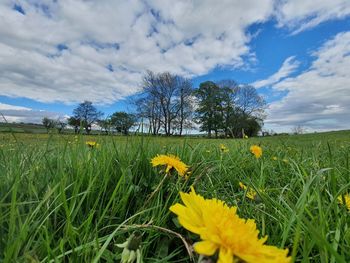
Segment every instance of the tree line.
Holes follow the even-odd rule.
[[[68,120],[68,125],[73,126],[76,134],[83,130],[89,135],[94,124],[107,134],[114,131],[127,135],[132,127],[136,131],[145,132],[155,135],[163,134],[167,136],[175,135],[182,136],[185,130],[197,130],[207,133],[208,137],[230,137],[255,136],[262,128],[265,115],[266,102],[257,92],[255,88],[249,85],[239,84],[232,80],[224,80],[216,82],[210,81],[203,82],[195,89],[190,79],[166,72],[158,73],[148,71],[143,77],[141,91],[133,97],[132,103],[135,109],[134,113],[119,111],[106,118],[102,118],[103,114],[89,101],[82,102],[74,109],[73,114]],[[43,124],[48,130],[53,127],[65,127],[50,119],[44,117]]]

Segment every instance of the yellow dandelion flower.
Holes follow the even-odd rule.
[[[166,173],[170,173],[168,172],[173,168],[177,171],[180,176],[185,176],[188,169],[188,166],[180,160],[181,159],[176,156],[172,155],[158,155],[152,159],[151,162],[151,163],[153,167],[161,165],[166,165]]]
[[[217,199],[206,199],[195,193],[193,186],[190,193],[179,192],[184,205],[178,203],[170,207],[170,210],[178,216],[179,223],[186,229],[200,236],[201,240],[194,244],[194,250],[201,255],[212,256],[219,250],[218,263],[229,263],[238,262],[239,259],[245,262],[275,263],[286,263],[291,261],[291,258],[287,256],[288,249],[283,250],[276,247],[265,244],[267,237],[259,238],[259,232],[253,219],[246,220],[239,217],[236,212],[238,207],[230,207],[222,201]]]
[[[225,152],[229,152],[229,150],[224,144],[220,144],[220,147],[219,145],[221,152],[227,153]]]
[[[277,161],[278,159],[275,155],[274,157],[273,155],[272,160]]]
[[[88,147],[92,148],[96,147],[97,148],[101,145],[94,141],[87,141],[86,144]]]
[[[338,196],[338,198],[337,198],[339,203],[343,205],[344,204],[350,212],[350,195],[348,194],[343,195],[345,196]],[[345,205],[344,203],[345,200]],[[344,197],[344,201],[343,199]]]
[[[239,185],[242,190],[246,191],[246,197],[252,200],[255,200],[257,196],[257,195],[256,191],[252,188],[249,188],[241,182],[239,182]]]
[[[251,154],[252,153],[254,154],[256,158],[260,158],[262,155],[262,149],[261,147],[257,145],[254,145],[250,147]]]
[[[239,185],[241,189],[246,190],[247,188],[248,187],[241,182],[239,182]]]

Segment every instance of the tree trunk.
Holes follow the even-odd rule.
[[[87,134],[89,135],[91,131],[91,125],[87,125],[85,128]]]
[[[182,136],[183,125],[184,119],[184,100],[183,89],[181,89],[180,107],[180,124],[179,135]]]

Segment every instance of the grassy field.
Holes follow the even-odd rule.
[[[254,219],[262,237],[268,235],[267,244],[288,249],[293,262],[350,262],[350,210],[337,199],[350,190],[350,131],[306,135],[228,140],[218,140],[175,138],[87,136],[35,134],[20,134],[0,133],[0,262],[120,262],[123,249],[116,245],[123,243],[132,235],[141,241],[139,248],[143,262],[191,262],[191,254],[186,247],[200,240],[198,235],[191,233],[180,225],[175,214],[168,210],[171,205],[181,203],[179,191],[188,192],[192,184],[197,193],[207,198],[216,198],[224,201],[230,206],[237,206],[237,213],[241,218]],[[150,160],[158,154],[174,154],[190,167],[190,177],[186,180],[173,171],[167,177],[162,167],[152,167]],[[255,158],[248,149],[254,144],[262,146],[263,152],[262,158]],[[254,200],[248,198],[248,192],[240,188],[239,181],[256,193]],[[89,140],[97,141],[99,147],[88,147],[85,142]],[[222,142],[230,151],[222,152],[219,146]],[[198,262],[198,255],[194,253],[194,261]]]

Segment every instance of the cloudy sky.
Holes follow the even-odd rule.
[[[140,80],[146,69],[157,72],[168,71],[192,78],[196,88],[202,80],[234,79],[238,82],[254,85],[269,103],[265,127],[277,131],[290,131],[295,125],[301,125],[312,131],[350,129],[350,0],[224,0],[220,1],[206,0],[181,0],[177,1],[157,0],[132,0],[128,1],[104,0],[0,0],[0,111],[10,121],[21,121],[40,122],[43,116],[57,118],[69,115],[77,104],[84,100],[92,101],[107,114],[120,110],[131,110],[127,103],[128,99],[140,89]]]

